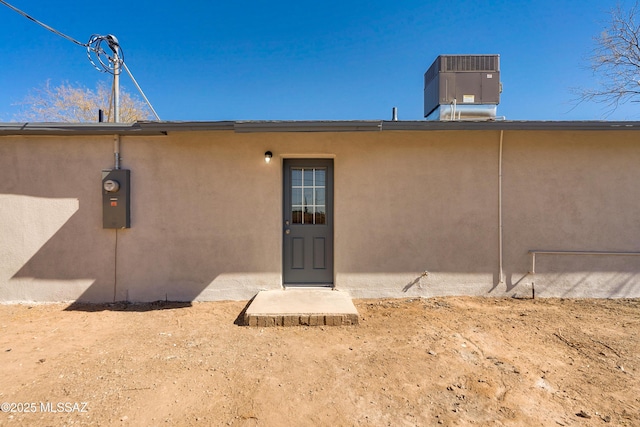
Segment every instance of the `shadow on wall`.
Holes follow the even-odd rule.
[[[640,275],[634,272],[627,272],[611,271],[609,272],[558,272],[537,274],[532,278],[535,282],[535,295],[539,297],[591,298],[637,298],[640,293]]]
[[[205,292],[211,293],[204,299],[249,299],[258,289],[267,288],[277,281],[278,272],[268,272],[264,254],[252,249],[254,240],[265,238],[238,230],[237,239],[219,238],[214,234],[185,236],[184,230],[167,230],[163,233],[149,233],[142,237],[135,235],[136,230],[117,231],[121,238],[119,251],[124,251],[128,257],[118,259],[119,271],[124,264],[136,277],[124,277],[115,270],[116,230],[102,230],[100,204],[93,200],[0,194],[1,242],[0,286],[5,300],[19,300],[12,295],[22,295],[22,300],[57,301],[76,299],[80,302],[132,301],[194,301]],[[432,242],[410,241],[404,236],[401,244],[382,245],[369,252],[360,251],[342,267],[352,276],[379,276],[379,288],[398,292],[427,292],[439,286],[447,286],[459,277],[462,286],[465,279],[487,283],[482,292],[489,294],[515,291],[519,286],[529,284],[535,278],[521,272],[530,268],[530,260],[525,253],[516,261],[523,269],[507,269],[505,284],[498,284],[497,256],[479,245],[466,246],[464,251],[443,250]],[[614,297],[640,294],[639,258],[584,256],[543,256],[537,260],[536,294],[540,296],[580,296]],[[223,263],[232,244],[235,253],[244,253],[245,258]],[[377,271],[367,271],[363,266],[374,264]],[[244,292],[240,297],[228,297],[234,292]],[[445,275],[454,277],[444,282],[438,280]],[[422,271],[426,265],[431,273],[409,273]],[[120,310],[119,305],[108,308]]]
[[[276,201],[278,169],[266,167],[260,149],[254,158],[254,146],[240,144],[226,145],[218,140],[190,135],[168,140],[163,137],[162,150],[158,146],[159,137],[136,138],[136,143],[123,143],[127,169],[132,171],[132,229],[114,231],[102,229],[101,170],[112,168],[113,136],[65,136],[26,137],[3,139],[0,150],[0,299],[7,301],[64,301],[95,302],[218,299],[249,299],[262,284],[272,285],[281,273],[276,273],[279,242],[274,239],[273,224],[280,225],[280,220],[262,209],[266,202]]]
[[[552,254],[544,255],[539,254],[536,258],[535,275],[527,274],[524,279],[535,282],[536,296],[574,297],[579,296],[587,297],[612,298],[633,296],[640,294],[640,257],[633,255],[626,256],[622,255],[556,255]]]
[[[428,277],[429,273],[426,269],[423,273],[418,276],[417,277],[402,288],[402,292],[407,292],[417,285],[418,287],[422,285],[421,284],[422,279]]]
[[[68,309],[90,311],[105,310],[134,311],[187,307],[191,304],[178,303],[122,304],[86,306],[86,302],[141,301],[194,301],[205,292],[213,292],[208,300],[235,299],[248,299],[259,289],[268,287],[274,280],[264,278],[278,273],[249,271],[242,265],[257,266],[264,255],[251,250],[251,240],[237,239],[247,257],[230,265],[215,261],[229,248],[210,237],[181,239],[158,234],[143,243],[129,230],[117,232],[126,237],[119,250],[127,247],[127,240],[137,242],[135,252],[129,251],[128,271],[137,271],[135,279],[119,276],[115,270],[116,231],[101,229],[99,210],[88,208],[76,199],[48,199],[29,196],[1,195],[0,211],[19,205],[17,212],[29,213],[30,217],[18,217],[14,222],[8,221],[9,215],[3,215],[3,267],[0,285],[6,293],[12,287],[30,288],[23,300],[47,301],[78,300]],[[352,276],[378,276],[380,289],[392,289],[399,295],[404,292],[433,293],[438,286],[448,286],[459,277],[460,291],[465,292],[464,280],[478,282],[478,276],[487,287],[479,292],[489,294],[515,291],[520,286],[526,287],[535,277],[506,269],[506,283],[499,285],[496,271],[491,271],[490,265],[497,265],[496,257],[484,255],[476,248],[467,250],[462,256],[456,254],[431,258],[415,253],[395,257],[380,247],[378,257],[385,259],[384,271],[347,272]],[[640,294],[639,257],[546,256],[537,258],[536,296],[576,296],[616,297]],[[422,274],[410,273],[425,264],[438,267]],[[29,243],[23,241],[31,228],[40,229]],[[240,297],[231,299],[228,295],[235,290],[245,293]],[[524,269],[529,267],[526,253],[520,261]],[[141,267],[141,260],[156,266],[152,269]],[[125,291],[138,285],[135,296]],[[21,251],[12,251],[13,246],[24,245]]]
[[[402,293],[423,294],[445,294],[451,291],[461,293],[466,288],[470,293],[501,296],[511,296],[520,298],[535,297],[565,297],[569,298],[584,297],[608,298],[634,297],[640,294],[640,257],[635,255],[579,255],[573,256],[561,255],[539,255],[535,273],[505,270],[504,282],[500,282],[498,273],[493,274],[493,284],[488,290],[477,283],[487,283],[491,280],[482,270],[452,273],[441,271],[425,271],[421,274],[409,276],[403,281],[396,281],[398,288],[405,283],[401,289]],[[465,288],[465,283],[474,284]]]
[[[214,237],[172,242],[162,234],[155,236],[153,241],[145,241],[143,245],[138,245],[138,239],[128,230],[106,230],[101,228],[100,207],[91,209],[87,204],[72,198],[49,198],[21,195],[1,194],[0,199],[0,231],[2,235],[0,246],[0,297],[5,301],[63,301],[76,300],[80,303],[101,303],[119,301],[194,301],[204,292],[213,293],[209,299],[248,299],[261,287],[267,287],[274,274],[243,271],[241,262],[231,265],[216,262],[216,255],[225,250],[225,245],[217,242]],[[144,305],[102,306],[112,310],[147,310]],[[247,249],[246,265],[256,267],[258,253],[253,254]],[[130,259],[124,261],[122,253],[134,241],[137,249],[127,251]],[[122,270],[135,271],[137,276],[131,280]],[[254,287],[244,286],[243,280],[253,282]],[[119,265],[115,262],[117,251]],[[231,296],[225,298],[225,291]],[[155,267],[146,269],[144,265]]]
[[[45,210],[32,207],[34,220],[32,223],[22,224],[16,239],[26,235],[34,235],[26,238],[37,243],[20,262],[19,268],[10,278],[5,278],[9,287],[13,284],[31,288],[23,290],[34,300],[48,299],[58,294],[58,300],[74,299],[78,295],[71,295],[70,292],[77,292],[78,288],[70,284],[82,281],[88,284],[81,287],[88,300],[108,300],[113,274],[112,266],[113,260],[113,238],[102,230],[86,227],[85,215],[86,207],[80,205],[78,211],[73,213],[57,230],[51,230],[51,235],[38,232],[31,233],[31,228],[36,229],[55,216]],[[37,241],[44,236],[49,237],[45,242]],[[14,246],[19,247],[21,243],[16,241]]]
[[[83,138],[9,138],[0,145],[0,254],[0,295],[4,301],[62,301],[74,299],[88,291],[88,298],[105,300],[113,272],[110,266],[113,255],[113,237],[100,229],[101,197],[101,170],[106,166],[95,153],[104,152],[107,160],[112,146],[112,136],[100,139],[98,145]]]
[[[0,194],[0,274],[0,287],[2,299],[8,301],[30,300],[37,301],[59,301],[73,299],[96,283],[106,272],[101,262],[92,262],[100,259],[109,261],[108,254],[101,250],[101,238],[93,233],[88,233],[83,218],[86,214],[86,207],[79,199],[71,197],[49,197],[13,194]]]

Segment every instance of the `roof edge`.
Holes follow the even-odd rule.
[[[50,122],[0,123],[0,135],[99,135],[108,134],[131,135],[166,135],[170,132],[205,131],[233,131],[237,133],[280,132],[351,132],[374,131],[443,131],[476,130],[480,131],[535,130],[552,130],[556,131],[567,130],[585,131],[620,130],[640,130],[640,121],[509,121],[503,120],[487,121],[404,121],[365,120],[361,121],[240,121],[192,122],[173,121],[151,122],[142,121],[129,124],[101,123],[70,123]]]
[[[140,123],[72,123],[55,122],[13,122],[9,123],[0,123],[0,135],[28,135],[32,134],[43,135],[64,135],[71,134],[76,135],[127,134],[166,134],[159,130],[144,129]]]

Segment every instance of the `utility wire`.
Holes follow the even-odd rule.
[[[149,107],[158,121],[162,120],[160,118],[151,104],[145,95],[142,89],[139,85],[127,66],[123,61],[122,64],[126,71],[137,88]]]
[[[0,3],[6,6],[30,20],[43,27],[51,32],[72,42],[76,44],[84,47],[88,47],[88,44],[80,42],[77,40],[37,20],[26,13],[3,0],[0,0]]]

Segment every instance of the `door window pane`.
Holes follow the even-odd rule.
[[[297,187],[302,186],[302,169],[295,169],[295,168],[291,170],[291,183],[292,187]]]
[[[291,168],[291,211],[292,223],[297,224],[326,224],[326,169],[322,168]]]
[[[300,188],[292,188],[291,204],[295,206],[296,205],[302,205],[302,189]]]
[[[304,188],[304,205],[307,206],[313,206],[314,204],[313,192],[313,188]]]
[[[304,213],[303,219],[303,223],[306,224],[312,224],[314,223],[313,219],[314,220],[313,210],[309,211],[309,209],[306,209]]]
[[[322,206],[318,205],[317,207],[316,205],[315,216],[315,224],[326,224],[326,211],[325,206]]]
[[[313,180],[314,170],[312,169],[303,169],[304,173],[303,181],[303,185],[306,187],[313,187],[314,178]]]
[[[295,205],[292,209],[292,223],[295,224],[302,224],[302,207],[296,206]]]

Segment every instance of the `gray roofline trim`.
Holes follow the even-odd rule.
[[[0,136],[15,135],[105,135],[142,136],[165,135],[171,132],[208,131],[233,131],[237,133],[283,132],[352,132],[375,131],[498,131],[502,130],[529,131],[607,131],[640,130],[640,122],[599,121],[396,121],[229,121],[207,122],[138,122],[130,124],[94,123],[0,123]]]
[[[235,123],[234,130],[239,133],[258,132],[350,132],[373,131],[382,131],[382,121],[243,121]]]
[[[636,121],[550,121],[513,121],[499,120],[497,121],[386,121],[382,122],[382,130],[444,130],[448,131],[455,130],[505,130],[552,130],[556,131],[563,130],[579,130],[583,131],[588,130],[640,130],[640,122]]]
[[[145,129],[141,123],[122,124],[120,123],[73,123],[51,122],[28,122],[24,123],[0,123],[0,136],[5,135],[112,135],[116,134],[121,135],[165,135],[167,133],[159,129]]]
[[[213,131],[211,130],[233,131],[237,122],[233,121],[163,121],[159,122],[153,121],[141,121],[136,123],[141,126],[141,128],[148,130],[153,130],[162,132],[166,134],[171,131],[175,132],[178,131]]]

